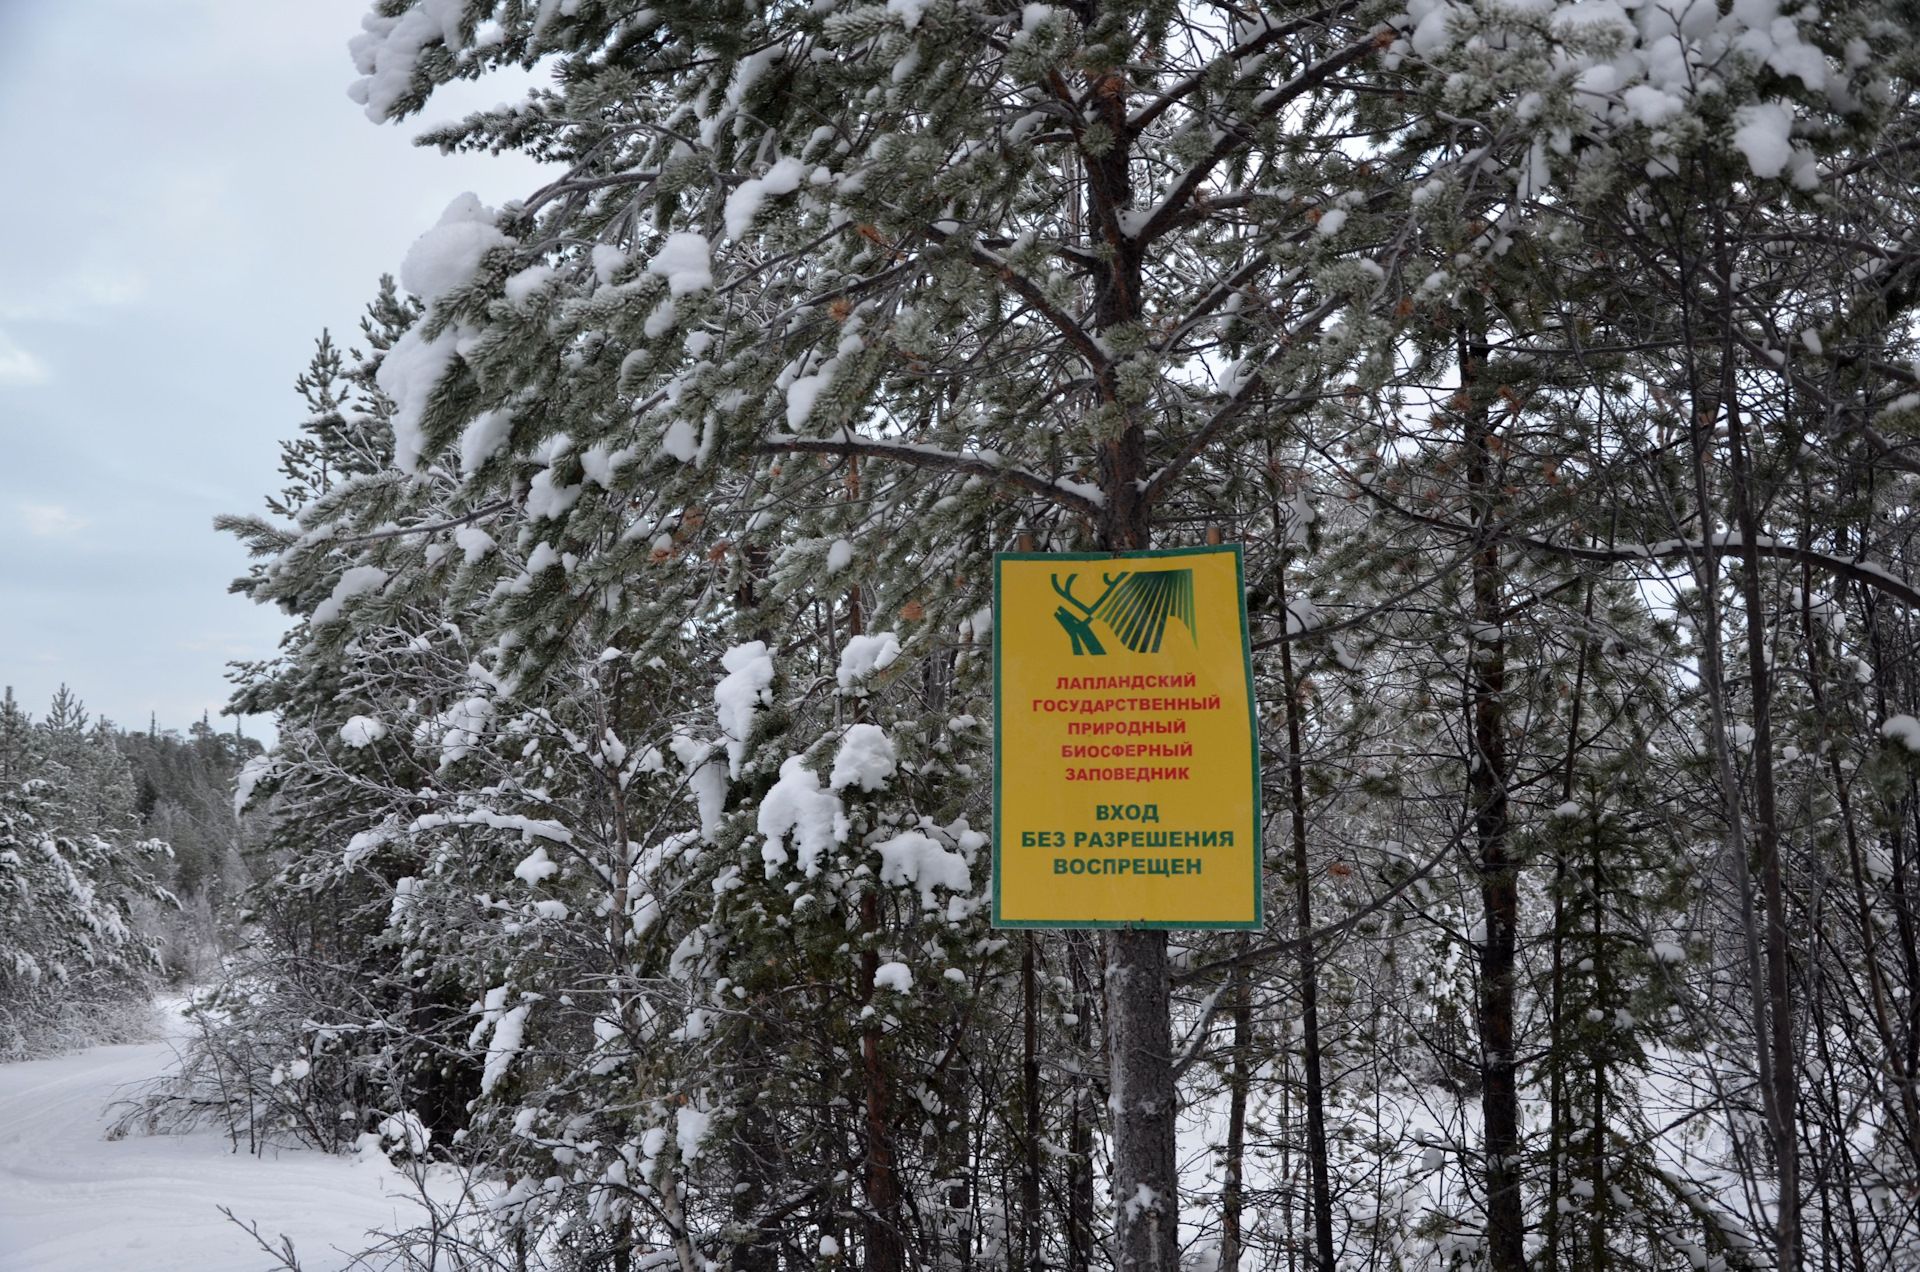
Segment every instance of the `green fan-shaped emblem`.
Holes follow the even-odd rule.
[[[1073,654],[1104,655],[1107,651],[1093,627],[1096,620],[1128,649],[1138,653],[1159,652],[1169,619],[1178,618],[1188,631],[1190,640],[1196,640],[1193,572],[1191,568],[1150,571],[1131,571],[1102,576],[1105,589],[1090,605],[1075,597],[1073,590],[1078,574],[1069,574],[1063,583],[1058,573],[1052,576],[1052,588],[1067,603],[1057,608],[1055,616],[1071,639]]]

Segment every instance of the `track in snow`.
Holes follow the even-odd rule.
[[[408,1220],[415,1211],[397,1192],[404,1183],[383,1161],[361,1162],[303,1150],[253,1157],[214,1132],[106,1141],[104,1110],[124,1087],[158,1076],[173,1062],[170,1042],[101,1048],[49,1060],[0,1064],[0,1272],[262,1272],[272,1261],[217,1209],[223,1204],[275,1242],[282,1233],[292,1237],[305,1272],[328,1272],[346,1265],[346,1252],[365,1246],[367,1231]]]

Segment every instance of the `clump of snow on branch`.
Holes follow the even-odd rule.
[[[509,437],[514,418],[511,412],[503,410],[491,410],[476,416],[463,432],[460,444],[462,476],[470,476],[504,447]]]
[[[531,1004],[523,1003],[511,1009],[505,1007],[510,987],[502,985],[488,990],[483,1002],[475,1006],[481,1017],[470,1038],[470,1045],[477,1046],[492,1031],[485,1060],[481,1085],[482,1094],[490,1093],[505,1076],[512,1060],[522,1047],[525,1022]]]
[[[378,567],[367,565],[352,567],[343,572],[328,598],[315,607],[310,620],[315,627],[338,620],[347,601],[358,596],[376,591],[385,585],[389,577],[388,572]]]
[[[400,271],[401,285],[415,295],[429,300],[471,282],[487,252],[512,242],[494,226],[494,214],[469,192],[453,199],[435,226],[416,240],[404,259]],[[422,421],[429,399],[451,366],[459,346],[459,327],[448,327],[430,340],[422,334],[422,324],[414,324],[386,354],[375,380],[393,401],[394,463],[402,472],[416,472],[423,457]]]
[[[990,605],[981,608],[960,622],[958,634],[963,641],[982,643],[990,636],[993,624],[993,611]]]
[[[784,158],[776,162],[763,176],[746,180],[729,194],[725,202],[723,215],[726,235],[737,242],[745,236],[767,198],[791,193],[798,188],[807,171],[806,165],[798,159]]]
[[[378,1124],[377,1132],[383,1144],[391,1144],[395,1151],[403,1151],[409,1155],[418,1156],[426,1152],[431,1140],[431,1131],[413,1110],[405,1110],[399,1113],[389,1115]]]
[[[810,417],[820,395],[831,384],[838,367],[838,358],[826,360],[814,373],[796,379],[787,389],[787,422],[790,430],[797,431]]]
[[[401,472],[412,473],[418,471],[423,454],[422,420],[430,397],[452,363],[456,353],[457,335],[450,328],[431,340],[424,339],[417,323],[389,350],[376,377],[377,384],[396,404],[391,420],[394,436],[394,463]]]
[[[1792,164],[1794,185],[1811,189],[1817,182],[1811,153],[1792,146],[1790,139],[1793,120],[1792,108],[1787,103],[1775,101],[1741,107],[1736,116],[1738,122],[1732,137],[1733,146],[1745,156],[1754,175],[1763,178],[1778,177]]]
[[[414,731],[415,741],[424,745],[437,745],[441,754],[439,768],[444,769],[464,758],[480,745],[491,724],[495,711],[494,703],[486,697],[476,695],[454,701],[448,709],[421,723]]]
[[[771,702],[770,686],[775,674],[771,657],[764,641],[752,641],[731,648],[722,656],[722,665],[728,674],[715,686],[714,698],[719,725],[727,740],[730,777],[737,778],[755,717],[761,706]]]
[[[411,88],[416,66],[423,52],[433,43],[443,43],[449,52],[458,52],[463,46],[461,20],[467,0],[421,0],[396,18],[369,13],[361,19],[362,33],[348,40],[349,53],[363,78],[352,83],[347,90],[350,99],[364,106],[367,117],[375,123],[385,122]]]
[[[340,727],[339,736],[342,742],[350,748],[361,749],[383,739],[387,734],[386,726],[378,718],[362,715],[353,715]]]
[[[917,27],[925,10],[929,6],[930,0],[887,0],[887,11],[899,17],[905,30],[912,31]]]
[[[958,853],[950,851],[935,839],[921,831],[911,829],[876,846],[883,862],[879,877],[882,883],[899,886],[911,886],[919,891],[924,909],[938,908],[934,890],[941,886],[961,896],[971,891],[972,883],[967,859]]]
[[[859,723],[850,727],[844,736],[836,756],[829,780],[829,788],[837,792],[855,784],[863,791],[871,792],[880,789],[898,770],[894,745],[883,729],[870,723]]]
[[[789,860],[786,845],[790,832],[800,868],[809,878],[819,874],[819,858],[837,842],[844,842],[851,825],[837,797],[820,786],[818,775],[806,767],[801,757],[793,756],[782,764],[777,782],[762,799],[758,812],[757,828],[765,838],[762,852],[769,878]]]
[[[467,284],[474,277],[486,252],[512,241],[495,227],[493,211],[481,204],[477,196],[469,192],[456,197],[446,208],[436,225],[418,238],[403,258],[399,275],[402,288],[427,301]]]
[[[676,732],[670,740],[669,747],[687,773],[687,785],[695,800],[701,827],[701,838],[708,843],[716,842],[729,781],[727,768],[712,755],[718,748],[715,743],[701,741],[684,732]]]
[[[660,250],[647,265],[647,273],[666,278],[670,295],[678,297],[696,291],[711,289],[713,285],[709,243],[703,235],[689,232],[677,232],[667,236]]]
[[[712,1118],[711,1112],[689,1104],[677,1109],[675,1138],[682,1157],[685,1161],[692,1161],[698,1157]]]
[[[389,908],[388,924],[390,928],[401,923],[418,898],[421,891],[420,880],[415,876],[407,876],[396,880]],[[348,856],[352,856],[353,846],[350,842]]]
[[[574,505],[584,488],[584,484],[554,485],[552,468],[548,468],[535,475],[529,485],[525,502],[528,519],[559,519]]]
[[[544,846],[536,846],[532,852],[515,867],[514,875],[530,886],[536,884],[557,873],[559,869],[558,864],[552,861]]]
[[[1897,714],[1886,719],[1879,730],[1884,738],[1902,743],[1911,752],[1920,753],[1920,721],[1908,714]]]
[[[900,655],[901,649],[897,636],[889,631],[872,635],[856,635],[849,637],[842,651],[837,672],[837,680],[843,690],[852,688],[857,681],[863,680],[891,665]]]
[[[536,264],[517,271],[506,279],[503,285],[503,292],[507,300],[514,303],[521,303],[542,291],[558,276],[552,267],[542,264]]]
[[[603,285],[610,284],[619,271],[627,264],[629,257],[625,251],[614,245],[602,243],[594,246],[590,253],[590,260],[597,282]]]
[[[236,777],[233,805],[236,816],[241,814],[251,800],[257,786],[271,776],[274,768],[274,761],[270,755],[263,754],[251,757],[244,763]]]
[[[378,848],[391,841],[394,836],[394,827],[390,822],[355,833],[349,840],[342,857],[342,864],[349,869],[356,867]]]
[[[488,533],[472,526],[464,526],[455,531],[454,536],[455,543],[462,551],[464,564],[471,565],[484,558],[486,554],[497,549],[497,543]]]

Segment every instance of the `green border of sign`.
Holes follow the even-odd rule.
[[[1264,927],[1264,861],[1263,808],[1257,702],[1254,692],[1249,625],[1246,607],[1243,558],[1239,543],[1123,552],[1067,553],[1021,552],[994,554],[994,833],[992,864],[992,927],[1010,929],[1073,929],[1255,930]],[[1001,680],[1002,654],[1001,563],[1007,561],[1105,561],[1209,554],[1230,552],[1234,558],[1237,605],[1245,677],[1250,736],[1253,825],[1252,863],[1255,916],[1247,922],[1125,921],[1091,920],[1074,921],[1004,920],[1001,916],[1001,856],[998,836],[1001,824]]]

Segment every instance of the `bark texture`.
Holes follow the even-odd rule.
[[[1110,1099],[1113,1122],[1112,1194],[1115,1205],[1115,1265],[1117,1272],[1178,1272],[1178,1196],[1175,1145],[1176,1102],[1173,1079],[1166,935],[1163,931],[1115,930],[1107,933],[1107,1012],[1110,1054]]]
[[[1519,1156],[1519,1109],[1514,1024],[1518,906],[1518,863],[1512,858],[1509,825],[1503,582],[1498,542],[1493,529],[1498,524],[1496,450],[1483,375],[1488,351],[1480,332],[1463,336],[1461,405],[1466,409],[1466,474],[1479,539],[1472,562],[1472,638],[1467,690],[1468,723],[1472,744],[1468,783],[1484,929],[1479,951],[1479,980],[1476,1019],[1480,1048],[1487,1252],[1491,1272],[1525,1272],[1525,1227]]]

